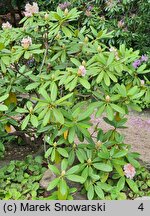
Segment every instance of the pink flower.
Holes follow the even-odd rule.
[[[126,164],[125,166],[124,164],[124,172],[126,177],[132,179],[133,179],[134,175],[135,177],[136,172],[134,167],[130,164]]]
[[[37,3],[33,2],[33,5],[32,5],[28,3],[26,4],[25,8],[25,12],[24,13],[26,17],[30,17],[34,15],[34,14],[39,12],[39,8]]]
[[[80,76],[85,76],[86,74],[86,70],[84,66],[82,64],[80,67],[79,65],[78,74]]]
[[[7,22],[2,24],[2,28],[3,30],[6,29],[11,29],[12,27],[12,26],[7,20]]]
[[[141,86],[144,86],[145,85],[145,81],[144,80],[140,80],[141,84]]]
[[[25,38],[23,38],[21,42],[21,44],[24,49],[28,49],[29,47],[32,43],[32,39],[29,37]]]

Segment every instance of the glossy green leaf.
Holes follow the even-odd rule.
[[[57,178],[55,179],[49,183],[48,188],[47,186],[47,191],[49,191],[53,189],[57,186],[58,186],[58,185],[60,181],[60,180],[61,179]]]
[[[110,165],[103,163],[94,163],[93,165],[96,169],[106,172],[111,172],[112,171],[112,167]]]
[[[27,115],[23,121],[21,127],[22,131],[23,130],[27,127],[27,125],[30,119],[30,115]]]

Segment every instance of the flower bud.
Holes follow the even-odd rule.
[[[90,165],[92,162],[90,158],[87,160],[87,163]]]
[[[141,84],[141,86],[144,86],[145,85],[145,81],[144,80],[140,80]]]
[[[82,64],[84,66],[86,66],[86,63],[83,59]]]
[[[84,40],[85,43],[88,43],[89,39],[87,36],[86,36]]]
[[[102,50],[101,46],[98,46],[97,51],[99,52],[103,51]]]
[[[74,150],[76,148],[76,144],[74,144],[73,146]]]
[[[31,106],[29,110],[30,113],[34,112],[33,111],[33,107]]]
[[[68,11],[67,7],[64,12],[64,15],[67,16],[69,11]]]
[[[105,98],[106,102],[110,102],[110,96],[108,94]]]
[[[47,19],[48,21],[49,16],[50,15],[46,13],[44,17],[46,21]]]
[[[55,141],[53,144],[54,148],[56,148],[57,144]]]
[[[101,141],[100,141],[96,142],[95,146],[96,144],[96,149],[99,149],[102,145]]]
[[[61,176],[64,176],[66,172],[64,169],[61,173]]]

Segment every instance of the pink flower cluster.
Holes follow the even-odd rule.
[[[21,42],[21,44],[24,49],[28,49],[29,47],[32,43],[32,39],[29,37],[25,38],[23,38]]]
[[[68,8],[71,4],[70,2],[65,2],[58,5],[59,6],[61,10],[64,10]]]
[[[30,17],[34,15],[34,14],[39,12],[39,8],[37,3],[33,2],[33,5],[32,5],[28,3],[26,4],[25,8],[25,12],[24,13],[26,17]]]
[[[135,60],[132,64],[132,65],[135,69],[139,67],[143,62],[147,62],[148,60],[148,56],[144,55],[142,55],[140,59]]]
[[[125,166],[124,164],[124,172],[126,177],[132,179],[133,179],[134,175],[135,177],[136,172],[134,167],[130,164],[126,164]]]
[[[80,65],[78,71],[78,75],[81,76],[85,76],[86,74],[86,70],[84,66],[82,65]]]
[[[2,24],[2,28],[3,30],[6,29],[11,29],[12,27],[12,26],[7,20],[7,22]]]

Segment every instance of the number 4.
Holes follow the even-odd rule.
[[[143,211],[144,210],[143,203],[141,203],[138,208],[139,210]]]

